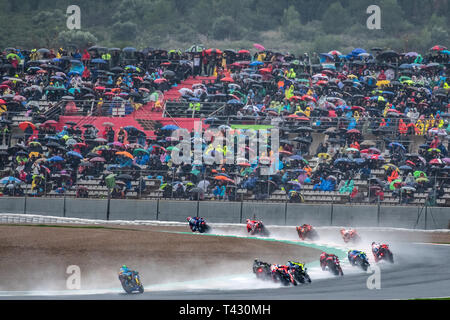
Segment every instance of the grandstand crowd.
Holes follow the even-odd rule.
[[[206,199],[238,201],[245,199],[270,200],[276,193],[285,202],[316,202],[324,194],[335,196],[345,202],[383,202],[387,193],[397,204],[423,203],[447,205],[446,190],[449,186],[450,156],[448,152],[448,137],[450,133],[449,90],[450,50],[438,45],[423,54],[412,52],[403,53],[377,48],[366,50],[358,48],[345,55],[335,50],[310,56],[277,52],[256,44],[249,50],[223,50],[195,45],[185,51],[177,50],[93,47],[81,50],[77,48],[25,50],[7,48],[1,53],[0,110],[0,184],[3,196],[60,196],[93,197],[90,181],[96,182],[107,190],[96,195],[115,198],[146,198],[153,197],[199,200]],[[254,129],[280,128],[279,150],[271,150],[271,140],[258,140],[268,151],[249,163],[251,148],[245,148],[245,159],[236,159],[236,164],[195,162],[175,164],[172,155],[180,142],[170,136],[179,126],[156,124],[151,133],[135,126],[117,127],[107,120],[98,128],[91,123],[61,122],[60,116],[104,117],[131,116],[147,105],[168,117],[200,118],[205,126],[242,136]],[[191,145],[200,141],[205,157],[239,151],[213,146],[211,141],[196,137],[191,132]],[[279,167],[269,175],[261,174],[276,153],[280,155]],[[186,79],[199,79],[191,88],[182,86]],[[166,93],[177,91],[177,99],[164,99]],[[28,117],[26,121],[17,121],[18,116]],[[152,182],[158,192],[150,193]],[[417,199],[417,194],[425,194],[424,199]],[[120,115],[115,112],[119,107],[124,110]]]

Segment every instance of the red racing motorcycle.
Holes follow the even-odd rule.
[[[320,257],[320,265],[323,271],[327,271],[326,270],[330,271],[333,275],[338,276],[342,276],[344,275],[342,269],[340,265],[339,259],[336,255],[332,254],[328,254],[324,252],[323,251]]]
[[[297,233],[301,240],[310,239],[310,240],[314,240],[318,239],[318,234],[316,230],[310,225],[306,224],[301,225],[303,226],[296,227]]]

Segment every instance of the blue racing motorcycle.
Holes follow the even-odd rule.
[[[351,265],[354,266],[358,266],[364,270],[365,271],[367,271],[368,267],[370,266],[366,253],[361,251],[355,250],[349,250],[348,253],[348,259]]]

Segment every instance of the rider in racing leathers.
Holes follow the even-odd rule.
[[[352,265],[354,265],[355,258],[361,255],[364,255],[365,257],[365,252],[364,252],[357,250],[349,250],[348,253],[348,258]]]
[[[188,217],[187,220],[189,223],[190,229],[191,227],[192,232],[194,232],[198,230],[201,223],[205,219],[198,217]]]
[[[124,265],[120,268],[119,273],[119,279],[124,279],[129,278],[127,279],[131,280],[134,271],[130,270],[126,265]]]
[[[381,245],[377,243],[373,242],[372,243],[372,252],[375,258],[375,261],[378,261],[379,257],[379,252]]]

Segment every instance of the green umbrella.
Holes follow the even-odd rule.
[[[117,175],[115,174],[112,174],[108,175],[105,179],[106,187],[107,185],[108,189],[113,189],[115,185],[115,178]]]
[[[169,147],[165,149],[168,151],[180,151],[179,148],[178,148],[175,146],[169,146]]]
[[[16,58],[19,62],[19,64],[21,60],[20,58],[17,54],[11,53],[6,56],[7,59],[11,59]]]
[[[413,174],[415,178],[418,178],[422,176],[420,175],[424,175],[425,179],[427,177],[426,173],[422,171],[415,171]]]
[[[133,152],[134,157],[135,156],[139,153],[141,152],[144,153],[149,154],[149,151],[141,148],[137,149],[136,148]]]
[[[396,189],[395,184],[399,184],[400,183],[401,185],[402,181],[401,179],[398,179],[393,181],[390,183],[390,190],[394,190]]]

